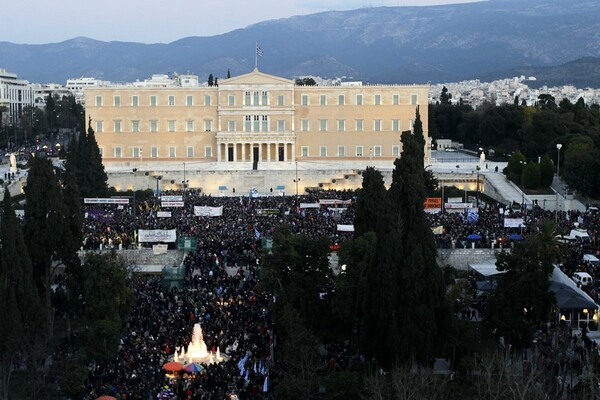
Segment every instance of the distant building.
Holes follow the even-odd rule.
[[[85,89],[93,87],[110,86],[112,82],[100,80],[92,77],[81,77],[79,78],[72,78],[68,79],[66,85],[66,89],[74,95],[76,102],[80,104],[84,104],[85,96]]]
[[[17,74],[8,72],[4,69],[0,69],[0,106],[5,106],[9,112],[3,112],[1,124],[17,124],[22,113],[26,106],[34,106],[34,91],[32,86],[28,81],[17,79]]]
[[[256,70],[247,74],[220,80],[217,87],[170,84],[168,75],[156,75],[144,85],[112,87],[88,87],[85,91],[86,114],[91,120],[105,166],[123,168],[150,163],[157,166],[164,164],[180,164],[185,161],[231,163],[231,170],[239,168],[241,163],[257,168],[274,163],[301,161],[329,161],[360,162],[363,166],[370,160],[393,160],[401,154],[400,133],[412,129],[417,106],[421,105],[420,110],[426,142],[425,159],[429,160],[427,85],[408,85],[296,86],[294,81],[266,74]]]

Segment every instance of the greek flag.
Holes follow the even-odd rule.
[[[257,43],[256,45],[256,54],[258,57],[262,57],[263,56],[263,52],[259,45]]]
[[[467,212],[467,222],[472,223],[476,223],[478,220],[478,210],[476,209],[469,209]]]

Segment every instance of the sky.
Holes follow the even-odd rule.
[[[224,33],[262,21],[334,10],[347,10],[366,7],[393,6],[421,6],[454,3],[469,3],[477,0],[22,0],[4,2],[0,8],[0,40],[21,44],[40,44],[60,42],[80,36],[103,41],[121,41],[145,43],[168,43],[189,36],[211,36]]]

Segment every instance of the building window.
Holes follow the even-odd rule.
[[[175,132],[176,126],[176,121],[174,120],[168,120],[168,132]]]
[[[193,106],[193,97],[192,95],[188,95],[187,97],[186,95],[186,105],[189,106]]]
[[[340,132],[344,132],[345,130],[345,121],[346,120],[341,119],[337,120],[337,130]]]
[[[382,149],[380,145],[377,145],[373,147],[373,156],[376,157],[381,157],[382,153]]]
[[[120,95],[116,95],[113,100],[114,102],[114,107],[120,107],[121,105],[121,97]]]
[[[228,95],[228,106],[235,106],[235,95]]]
[[[324,106],[327,105],[327,96],[322,94],[321,96],[320,94],[320,105]]]
[[[374,131],[378,132],[381,131],[381,126],[382,120],[380,119],[375,119],[374,122]]]
[[[151,120],[150,123],[150,131],[153,132],[157,132],[158,130],[158,124],[157,120]]]
[[[151,147],[151,158],[158,158],[158,148],[156,147]]]
[[[208,132],[212,131],[212,120],[208,119],[204,120],[204,127],[206,132]]]
[[[363,146],[356,146],[356,157],[363,157]]]
[[[156,107],[157,105],[157,97],[156,95],[152,95],[151,97],[150,95],[150,106],[152,107]]]
[[[356,122],[356,131],[362,132],[364,129],[364,120],[362,119],[358,119],[354,122]]]
[[[244,97],[244,105],[251,105],[251,93],[248,91],[246,91]]]
[[[121,120],[115,120],[114,123],[114,132],[119,133],[121,132]]]
[[[114,150],[114,157],[117,158],[121,158],[122,156],[122,148],[120,147],[115,147]]]
[[[259,105],[259,93],[260,92],[257,91],[253,92],[253,105]]]
[[[376,94],[374,97],[374,105],[381,105],[381,96],[380,94]]]
[[[138,120],[133,120],[132,123],[132,132],[136,133],[140,131],[140,121]]]
[[[139,105],[139,96],[137,95],[133,95],[132,98],[132,106],[134,107],[138,107]]]
[[[327,131],[328,129],[328,120],[326,119],[319,119],[319,131]]]
[[[204,98],[204,105],[207,106],[211,106],[211,96],[209,95],[205,95]]]
[[[409,128],[411,132],[413,131],[414,127],[414,120],[410,119],[409,122]]]
[[[251,132],[252,117],[250,116],[245,116],[244,131],[247,132]]]
[[[302,119],[301,122],[301,131],[309,131],[309,120],[307,119]]]
[[[268,105],[268,92],[264,91],[263,90],[262,95],[261,104],[264,106]]]
[[[320,146],[320,157],[327,157],[327,146]]]
[[[393,105],[399,105],[399,96],[398,94],[394,94],[393,97]]]
[[[268,132],[269,130],[269,126],[268,117],[267,115],[263,115],[262,118],[262,124],[261,128],[262,132]]]
[[[284,132],[285,130],[285,120],[277,120],[277,131],[280,132]]]
[[[171,158],[175,158],[176,156],[176,147],[169,147],[169,157]]]
[[[193,146],[190,146],[186,147],[186,153],[188,158],[193,158],[194,156],[194,148]]]
[[[341,94],[339,95],[338,96],[338,105],[345,105],[345,95]]]
[[[356,105],[363,105],[363,96],[362,94],[358,94],[357,96],[356,94]]]
[[[301,156],[304,157],[308,157],[309,155],[309,147],[307,146],[302,146],[301,149]]]
[[[400,120],[396,119],[393,119],[392,122],[392,131],[399,132],[400,130]]]
[[[187,120],[186,123],[186,131],[189,132],[193,132],[195,129],[195,125],[194,120]]]
[[[260,130],[260,118],[258,115],[254,115],[256,116],[253,116],[253,131],[255,132],[259,132]]]
[[[394,145],[393,147],[392,145],[392,156],[397,157],[399,156],[399,147],[398,145]]]
[[[102,96],[96,96],[95,99],[95,106],[100,106],[104,105],[102,103]]]
[[[210,146],[206,146],[205,149],[205,157],[208,158],[212,157],[212,147]]]
[[[142,153],[141,148],[139,147],[133,147],[132,152],[132,156],[135,158],[140,158]]]
[[[412,94],[411,97],[411,105],[417,105],[418,103],[418,98],[417,94]]]
[[[338,157],[345,157],[345,146],[338,146]]]
[[[228,123],[228,132],[235,132],[236,130],[236,121],[234,120],[229,120]]]
[[[284,106],[284,97],[283,95],[279,95],[278,97],[277,104],[279,106]]]
[[[301,96],[301,105],[303,106],[307,106],[309,103],[308,95],[304,94],[302,95]]]
[[[169,95],[168,98],[168,105],[170,106],[174,106],[175,104],[175,96],[173,95]]]

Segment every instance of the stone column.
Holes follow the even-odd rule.
[[[217,155],[217,162],[221,162],[221,149],[222,145],[221,143],[217,143],[216,149]]]
[[[237,142],[233,142],[233,162],[236,162],[237,160]]]
[[[283,156],[284,160],[282,161],[286,161],[288,160],[287,149],[288,144],[284,142],[283,144],[284,154],[284,158]]]
[[[267,148],[267,161],[269,162],[271,161],[272,143],[267,142],[266,146]]]

